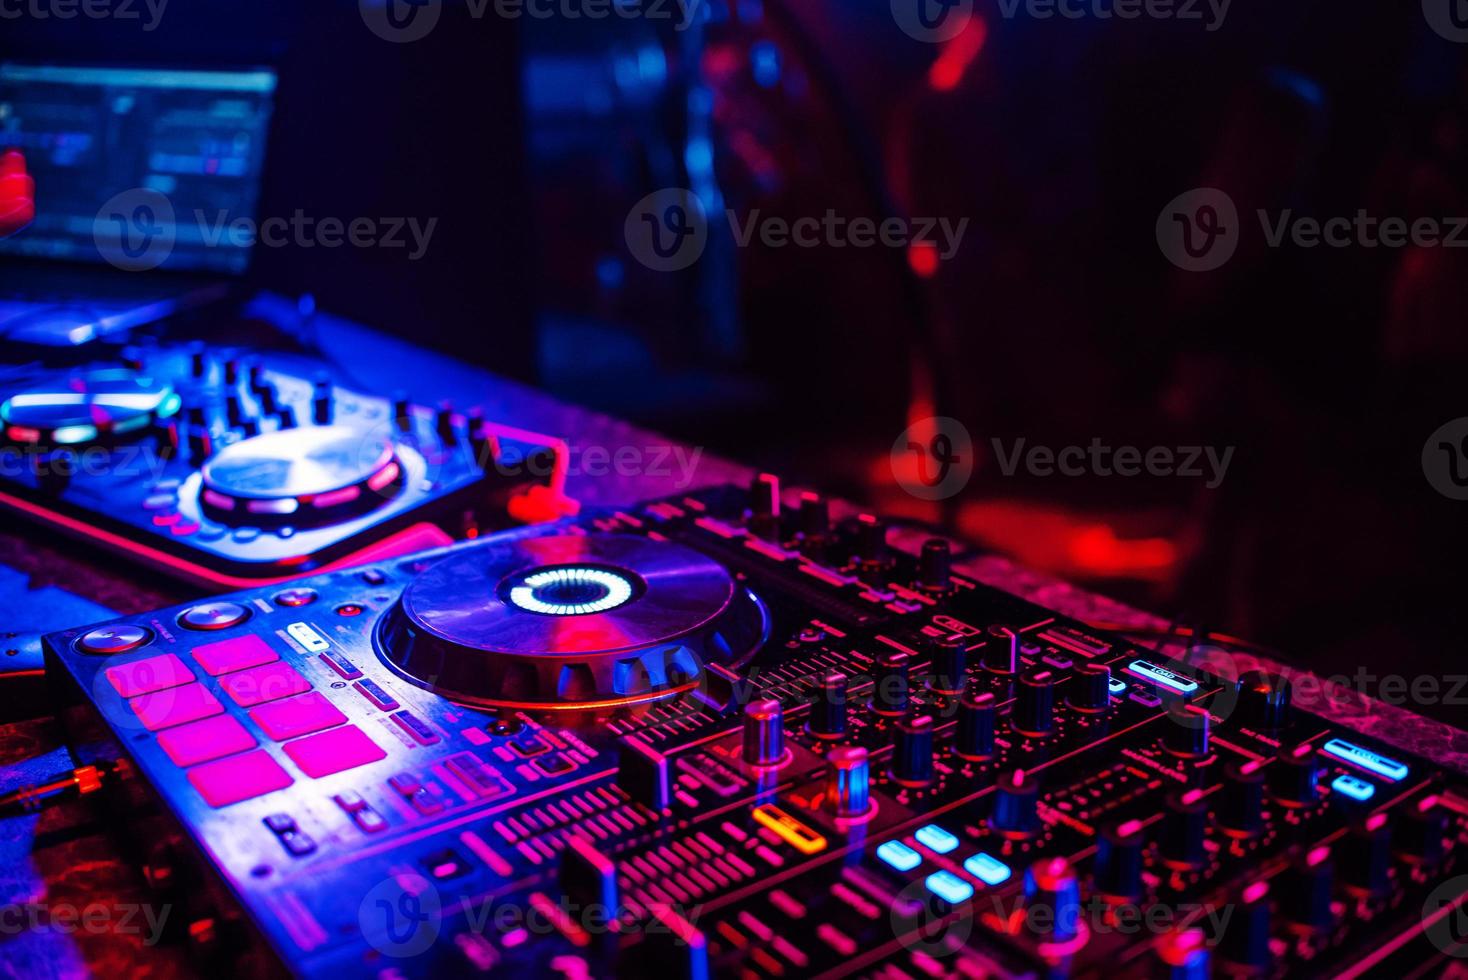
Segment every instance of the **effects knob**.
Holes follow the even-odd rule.
[[[333,421],[334,407],[333,385],[327,377],[318,377],[313,383],[312,416],[314,424],[321,425],[327,425]]]
[[[1254,974],[1267,974],[1274,962],[1270,945],[1272,925],[1272,913],[1268,882],[1258,881],[1245,887],[1237,901],[1218,948],[1220,958]]]
[[[400,390],[392,395],[392,418],[395,426],[400,432],[411,433],[413,429],[413,407],[406,394]]]
[[[1107,898],[1124,902],[1134,902],[1142,896],[1142,875],[1145,838],[1141,821],[1129,820],[1123,823],[1104,828],[1098,839],[1094,871],[1094,883],[1096,891]]]
[[[1210,754],[1210,716],[1206,709],[1186,702],[1176,701],[1169,706],[1167,717],[1168,724],[1164,739],[1165,748],[1172,755],[1187,759],[1201,759]]]
[[[845,746],[832,749],[827,755],[828,765],[825,800],[837,818],[850,819],[864,816],[871,811],[870,788],[870,765],[867,749],[860,747]]]
[[[1223,786],[1219,793],[1217,815],[1220,829],[1229,836],[1243,838],[1256,836],[1262,831],[1264,814],[1265,770],[1257,760],[1230,763],[1225,769]]]
[[[1292,722],[1292,686],[1288,679],[1278,674],[1262,670],[1253,670],[1241,676],[1238,691],[1239,701],[1238,716],[1245,726],[1258,731],[1269,732],[1287,728]]]
[[[1051,734],[1054,728],[1053,706],[1054,700],[1054,673],[1048,669],[1032,670],[1022,676],[1015,689],[1015,700],[1011,712],[1011,727],[1019,733],[1034,737],[1041,737]]]
[[[1307,742],[1296,746],[1281,746],[1270,769],[1270,785],[1272,796],[1277,803],[1288,808],[1300,808],[1312,806],[1320,800],[1316,787],[1318,779],[1318,763],[1315,748]]]
[[[751,532],[761,539],[777,542],[780,538],[780,486],[778,477],[772,474],[764,473],[758,475],[750,486],[750,510],[749,525]]]
[[[1196,789],[1181,793],[1169,794],[1164,805],[1164,815],[1159,834],[1159,851],[1165,862],[1172,866],[1184,869],[1194,869],[1202,866],[1206,857],[1204,845],[1208,814],[1208,808],[1201,791]]]
[[[997,700],[992,693],[969,690],[963,695],[959,702],[954,751],[961,758],[978,761],[992,758],[995,750],[995,725]]]
[[[951,549],[949,543],[942,539],[933,538],[923,542],[919,556],[917,585],[920,589],[930,592],[947,592],[951,587]]]
[[[985,669],[996,674],[1012,675],[1017,672],[1019,662],[1019,637],[1017,632],[1008,626],[998,625],[991,625],[984,632],[985,641],[982,656]]]
[[[934,692],[951,695],[962,693],[967,687],[968,643],[967,637],[956,633],[947,633],[929,642],[929,648],[931,653],[932,671],[927,684],[928,688]]]
[[[1168,980],[1207,980],[1212,976],[1210,953],[1205,934],[1201,929],[1190,928],[1170,931],[1161,937],[1154,948],[1158,967],[1155,976],[1166,976]]]
[[[1341,849],[1341,877],[1346,887],[1359,894],[1376,896],[1388,893],[1391,889],[1392,845],[1392,830],[1386,813],[1376,813],[1356,822],[1352,826],[1346,843]]]
[[[928,715],[910,715],[900,720],[893,728],[893,741],[892,774],[894,779],[903,785],[920,786],[930,783],[934,777],[934,719]]]
[[[1445,850],[1444,839],[1448,832],[1448,812],[1439,805],[1441,799],[1434,794],[1420,799],[1408,807],[1397,828],[1397,853],[1405,861],[1412,864],[1428,867],[1434,866],[1442,860]]]
[[[815,697],[812,703],[807,728],[811,735],[824,739],[836,739],[847,731],[847,706],[848,678],[835,670],[822,675]]]
[[[1028,927],[1045,942],[1064,943],[1077,938],[1082,930],[1079,880],[1073,867],[1067,859],[1057,856],[1039,860],[1027,869],[1024,881],[1024,908]]]
[[[1110,691],[1111,671],[1108,665],[1094,663],[1084,663],[1079,666],[1073,674],[1068,686],[1069,692],[1067,703],[1076,710],[1089,713],[1098,713],[1108,710],[1110,706]]]
[[[801,553],[812,560],[822,560],[829,544],[830,527],[829,508],[827,501],[817,493],[803,492],[800,496],[798,516]]]
[[[1331,906],[1334,878],[1334,870],[1330,849],[1325,846],[1319,846],[1294,857],[1283,876],[1283,885],[1280,890],[1281,908],[1291,922],[1315,931],[1328,931],[1333,924],[1334,916]]]
[[[484,471],[493,472],[498,461],[499,453],[498,442],[488,421],[484,418],[482,410],[478,407],[470,408],[467,419],[467,434],[470,448],[475,460]]]
[[[883,716],[900,716],[906,713],[909,705],[909,657],[901,652],[893,652],[884,655],[878,662],[874,680],[874,688],[871,706],[873,711]]]
[[[753,702],[746,706],[744,713],[743,738],[743,760],[751,766],[770,767],[779,766],[788,760],[784,742],[783,711],[779,702],[771,698]]]
[[[453,446],[458,444],[458,430],[457,419],[451,403],[446,400],[440,403],[440,407],[435,414],[435,431],[441,443],[446,446]]]
[[[884,566],[890,562],[890,555],[887,543],[887,526],[882,519],[870,514],[861,514],[857,521],[857,555],[862,565],[877,568]]]
[[[1013,839],[1032,836],[1038,831],[1040,823],[1038,812],[1039,782],[1022,770],[1016,770],[1002,777],[997,783],[991,825],[995,832]]]

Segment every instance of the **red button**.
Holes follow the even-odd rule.
[[[224,691],[240,706],[247,707],[302,693],[311,690],[312,684],[291,666],[278,662],[231,673],[221,678],[219,682]]]
[[[194,681],[195,676],[176,654],[170,653],[107,668],[105,676],[117,692],[124,697],[132,697],[174,687]]]
[[[177,765],[185,767],[241,752],[255,747],[257,743],[240,722],[228,715],[221,715],[169,729],[158,736],[158,743]]]
[[[134,697],[128,703],[146,729],[155,731],[223,713],[223,705],[201,684],[196,682]]]
[[[204,764],[188,770],[187,778],[211,806],[220,807],[262,795],[288,786],[294,781],[287,771],[266,751],[259,750]]]
[[[282,740],[332,727],[345,722],[347,717],[319,693],[311,693],[250,709],[250,717],[273,739]]]
[[[308,776],[319,778],[385,758],[387,753],[353,724],[290,742],[284,746],[284,751]]]
[[[194,659],[211,675],[215,676],[279,660],[279,654],[262,638],[257,635],[252,634],[204,644],[195,648],[192,652]]]

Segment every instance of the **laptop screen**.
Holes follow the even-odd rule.
[[[123,268],[238,273],[245,271],[253,243],[267,130],[277,78],[272,70],[208,71],[0,63],[0,149],[20,149],[36,185],[36,218],[29,228],[0,242],[0,253],[113,265]]]

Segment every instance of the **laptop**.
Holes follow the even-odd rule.
[[[267,68],[215,70],[0,61],[0,150],[19,150],[35,183],[36,216],[30,226],[0,241],[0,343],[75,347],[187,310],[230,299],[247,269],[255,236],[242,232],[256,222],[269,123],[278,78]]]

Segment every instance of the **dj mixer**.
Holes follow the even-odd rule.
[[[6,372],[0,397],[0,505],[61,531],[110,548],[175,576],[216,588],[279,581],[313,570],[436,546],[512,523],[511,516],[537,517],[556,512],[557,442],[444,406],[432,409],[338,385],[317,365],[258,351],[175,344],[125,348],[118,357],[78,366],[20,368]]]
[[[784,509],[776,480],[764,476],[752,488],[724,487],[495,536],[47,636],[45,644],[59,718],[161,898],[189,911],[178,923],[206,970],[308,976],[1010,977],[1417,976],[1461,950],[1468,812],[1464,776],[1294,705],[1284,676],[1173,661],[957,573],[947,542],[934,538],[912,555],[889,546],[886,525],[871,515],[833,523],[826,500],[810,493]]]

